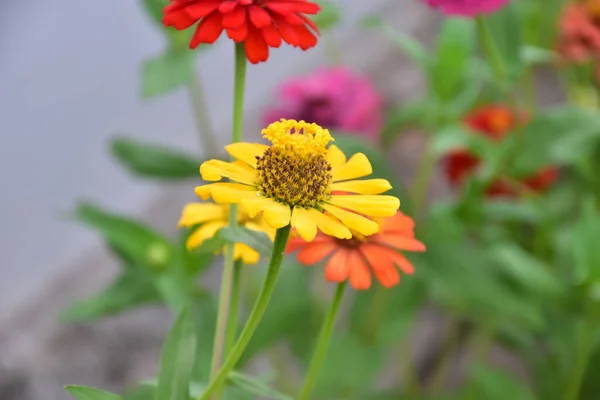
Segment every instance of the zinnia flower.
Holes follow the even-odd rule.
[[[331,130],[357,134],[374,138],[380,133],[383,121],[383,101],[368,78],[356,75],[344,67],[335,67],[331,68],[322,68],[307,76],[292,78],[278,87],[279,105],[267,110],[264,115],[264,121],[268,123],[282,118],[300,120],[311,121]]]
[[[513,110],[501,105],[489,105],[477,109],[465,118],[465,123],[473,133],[485,136],[495,141],[501,141],[514,129],[517,123],[523,123],[527,120],[523,112],[518,118]],[[549,166],[530,176],[522,177],[516,181],[504,178],[493,181],[487,190],[487,194],[491,196],[513,196],[519,193],[519,187],[535,191],[542,191],[549,187],[557,179],[558,171],[557,167]],[[451,184],[455,186],[462,184],[477,168],[480,163],[479,157],[465,150],[459,149],[450,153],[446,160],[446,174]]]
[[[364,216],[375,217],[388,217],[395,214],[400,204],[396,197],[379,195],[392,187],[385,179],[353,180],[372,174],[372,167],[365,154],[357,153],[348,160],[341,150],[334,145],[327,147],[332,138],[329,131],[315,124],[284,119],[270,124],[261,134],[271,142],[271,146],[255,143],[235,143],[224,147],[237,161],[231,162],[212,160],[203,163],[200,168],[202,179],[208,181],[219,181],[223,178],[229,178],[232,182],[214,183],[197,187],[196,194],[205,200],[212,197],[216,203],[239,203],[252,218],[262,212],[268,225],[277,230],[290,224],[306,242],[313,240],[317,233],[317,228],[326,234],[345,239],[352,238],[351,229],[363,235],[372,235],[379,230],[378,224]],[[337,195],[333,191],[347,191],[355,195]]]
[[[254,64],[268,60],[269,47],[279,47],[283,41],[295,47],[300,47],[303,51],[313,47],[317,44],[318,27],[303,14],[317,14],[320,9],[319,5],[307,0],[170,0],[171,2],[164,10],[163,22],[165,26],[172,26],[178,30],[186,29],[198,22],[195,32],[190,42],[190,48],[195,48],[201,43],[213,44],[225,29],[228,37],[237,43],[243,42],[248,60]]]
[[[352,286],[358,290],[370,289],[373,273],[381,285],[387,288],[397,285],[400,281],[399,269],[406,274],[412,274],[415,270],[410,262],[398,250],[422,252],[426,249],[425,245],[416,239],[414,233],[414,221],[409,217],[399,212],[395,216],[379,221],[381,228],[379,233],[371,236],[365,236],[353,231],[353,237],[349,239],[339,239],[320,234],[309,244],[297,238],[291,239],[288,245],[287,252],[292,252],[299,249],[297,257],[300,263],[310,266],[328,257],[325,269],[325,278],[332,282],[342,282],[349,279]]]
[[[199,225],[191,234],[186,241],[186,247],[189,250],[199,247],[208,239],[212,238],[217,232],[228,224],[229,206],[211,203],[189,203],[184,208],[178,226],[190,228]],[[265,232],[274,241],[275,231],[266,224],[262,218],[250,218],[247,213],[242,210],[238,209],[238,224],[252,230]],[[258,252],[245,244],[237,242],[234,246],[234,259],[237,260],[241,259],[245,264],[254,264],[258,263],[260,257]]]
[[[571,4],[564,8],[559,25],[559,39],[558,50],[564,60],[576,64],[585,63],[591,61],[595,61],[598,65],[596,71],[598,81],[600,82],[600,47],[600,2],[591,3]]]
[[[472,17],[482,14],[492,13],[509,3],[510,0],[424,0],[428,5],[434,8],[441,10],[444,14],[457,16]]]

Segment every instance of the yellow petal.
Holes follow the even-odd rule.
[[[331,166],[335,168],[342,165],[347,162],[346,161],[346,157],[344,153],[336,146],[335,145],[331,145],[328,149],[326,157]]]
[[[254,250],[247,245],[240,243],[234,244],[234,260],[242,260],[244,264],[257,264],[260,258],[259,253]]]
[[[207,221],[219,219],[225,219],[227,214],[226,206],[210,203],[189,203],[183,209],[182,214],[178,223],[178,227],[189,227]]]
[[[319,230],[320,230],[327,235],[336,237],[342,239],[349,239],[353,237],[349,229],[341,223],[338,220],[315,209],[308,209],[307,211],[309,216],[316,224]]]
[[[257,163],[256,156],[262,156],[269,146],[262,144],[256,143],[252,143],[238,142],[240,143],[235,143],[225,146],[226,151],[233,157],[244,162],[253,167],[256,167]]]
[[[299,207],[295,207],[292,212],[291,219],[291,224],[304,241],[308,242],[312,241],[315,237],[317,233],[317,229],[316,222],[311,218],[309,213],[306,209]]]
[[[264,211],[264,218],[268,225],[274,229],[278,229],[287,225],[290,223],[291,214],[291,210],[289,206],[277,202],[270,198],[263,197],[259,198],[254,198],[243,200],[242,205],[252,219],[255,217],[262,211]]]
[[[225,204],[236,204],[240,203],[242,199],[257,197],[258,193],[255,187],[236,183],[215,183],[196,187],[195,192],[198,196],[205,200],[209,199],[212,195],[212,197],[216,203]]]
[[[390,217],[395,215],[400,205],[400,202],[398,198],[392,196],[380,195],[333,195],[328,203],[354,211],[372,217]]]
[[[322,207],[341,221],[347,227],[363,235],[368,236],[375,234],[379,231],[379,224],[362,216],[352,212],[347,211],[331,205],[323,204]]]
[[[356,180],[341,182],[334,183],[330,186],[332,191],[343,191],[347,192],[371,195],[376,194],[384,193],[392,188],[391,184],[385,179],[372,179],[368,180]]]
[[[258,179],[256,170],[249,170],[233,163],[231,163],[219,160],[210,160],[203,163],[200,168],[200,172],[204,181],[220,181],[223,177],[231,179],[231,180],[249,185],[253,185]]]
[[[358,178],[368,175],[372,173],[372,167],[367,157],[362,153],[358,153],[354,155],[344,164],[333,168],[332,173],[334,182]]]
[[[227,225],[227,221],[216,221],[207,223],[201,226],[192,233],[188,238],[186,242],[186,248],[189,250],[198,247],[206,240],[214,236],[217,232],[219,230]]]

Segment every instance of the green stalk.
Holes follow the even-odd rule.
[[[490,61],[495,77],[503,82],[508,72],[502,56],[499,51],[489,29],[485,19],[482,15],[476,16],[476,22],[478,33],[484,49]]]
[[[241,260],[237,260],[234,265],[232,288],[231,301],[229,315],[229,320],[226,333],[226,337],[224,353],[225,358],[228,355],[235,342],[238,326],[241,285],[241,273],[243,264]]]
[[[216,375],[219,370],[223,354],[225,338],[228,322],[228,318],[232,288],[234,265],[234,244],[230,243],[226,247],[221,287],[219,296],[219,300],[216,329],[213,344],[213,350],[211,364],[210,381],[214,380]],[[232,143],[240,142],[242,134],[244,93],[246,74],[246,59],[243,44],[236,44],[235,51],[235,69]],[[231,204],[229,212],[229,227],[233,228],[237,227],[237,205]]]
[[[267,274],[249,317],[239,337],[218,373],[212,377],[209,384],[204,393],[200,396],[198,400],[207,400],[211,398],[211,395],[215,394],[224,383],[244,352],[265,312],[273,293],[289,236],[291,225],[286,226],[277,230],[274,242],[272,255],[269,264]]]
[[[210,115],[207,108],[207,104],[203,88],[199,79],[197,76],[195,71],[192,71],[191,79],[188,84],[188,89],[190,97],[200,144],[205,155],[210,157],[216,155],[218,151],[210,118]]]
[[[343,282],[338,285],[332,302],[323,325],[321,331],[314,355],[313,354],[305,380],[297,400],[308,400],[311,393],[315,386],[320,368],[325,358],[329,345],[333,331],[336,318],[343,296],[347,282]]]
[[[568,382],[564,397],[565,400],[579,400],[581,389],[592,351],[597,337],[598,327],[598,311],[594,312],[589,312],[578,338],[575,354],[575,364]]]

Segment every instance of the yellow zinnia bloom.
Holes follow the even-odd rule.
[[[357,153],[347,160],[342,151],[334,145],[327,147],[333,139],[328,131],[313,123],[283,119],[264,128],[261,135],[271,142],[271,146],[255,143],[235,143],[224,147],[236,161],[232,162],[210,160],[201,164],[200,171],[203,180],[215,182],[227,178],[234,182],[220,182],[197,187],[195,191],[197,195],[206,200],[212,197],[215,202],[221,204],[239,204],[253,218],[262,212],[266,223],[275,230],[291,224],[305,241],[312,241],[317,233],[317,228],[328,235],[347,240],[352,237],[351,229],[366,236],[378,233],[379,227],[377,223],[365,217],[389,217],[395,215],[401,202],[394,196],[379,195],[392,187],[386,179],[353,180],[372,174],[372,167],[365,154]],[[354,194],[335,194],[343,192]]]
[[[190,203],[185,206],[177,227],[184,227],[189,228],[201,224],[188,238],[186,242],[187,249],[191,250],[200,246],[208,239],[212,238],[220,229],[228,225],[229,205],[216,204],[212,203]],[[265,232],[273,242],[275,234],[275,230],[265,223],[264,218],[252,218],[243,210],[238,209],[238,224],[252,230]],[[242,243],[236,243],[234,246],[234,259],[237,260],[241,259],[245,264],[254,264],[258,263],[260,257],[258,252],[247,245]]]

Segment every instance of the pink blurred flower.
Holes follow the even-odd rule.
[[[444,14],[449,15],[468,17],[473,17],[480,14],[485,14],[494,12],[507,4],[511,0],[424,0],[428,5],[434,8],[441,10]]]
[[[267,109],[263,115],[264,124],[268,124],[281,118],[303,120],[316,123],[328,129],[374,138],[378,136],[381,130],[383,122],[383,101],[368,78],[356,75],[344,67],[321,68],[307,76],[293,78],[280,85],[276,91],[280,101],[279,105]]]

